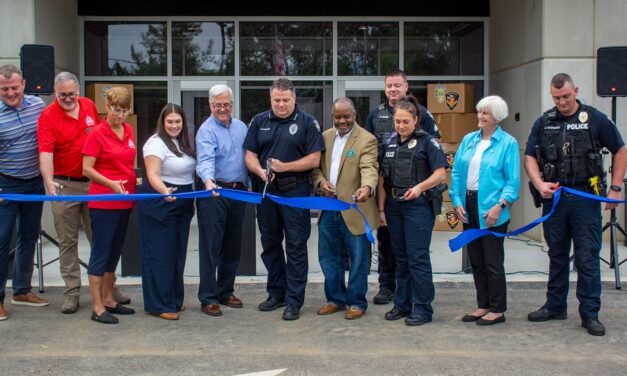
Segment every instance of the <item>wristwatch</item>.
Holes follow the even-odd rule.
[[[610,188],[610,190],[617,192],[621,192],[622,190],[622,188],[620,186],[616,185],[611,185]]]
[[[507,206],[506,205],[504,202],[500,202],[496,205],[499,206],[503,209]]]

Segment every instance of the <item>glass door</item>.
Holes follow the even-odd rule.
[[[375,81],[371,80],[365,81],[340,81],[338,87],[338,96],[345,96],[351,99],[354,103],[357,113],[356,121],[359,125],[364,126],[369,112],[385,101],[385,94],[383,88],[383,79]],[[343,87],[344,90],[339,90]]]

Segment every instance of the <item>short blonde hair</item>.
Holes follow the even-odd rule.
[[[111,108],[115,107],[119,107],[123,109],[129,110],[131,106],[131,94],[126,88],[122,87],[113,87],[108,90],[106,95],[107,101],[107,105]]]
[[[476,105],[476,109],[479,113],[482,110],[487,110],[490,112],[497,122],[501,122],[503,120],[508,117],[508,107],[506,102],[500,97],[495,95],[483,97]]]

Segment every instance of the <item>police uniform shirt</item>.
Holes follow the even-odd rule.
[[[262,167],[265,168],[267,158],[274,158],[284,162],[291,162],[302,158],[312,153],[325,150],[324,143],[317,120],[309,114],[300,110],[297,104],[294,111],[289,117],[283,119],[277,118],[271,110],[260,113],[252,119],[243,146],[247,150],[257,154]],[[281,174],[285,176],[302,174],[302,172]]]
[[[419,159],[425,160],[430,169],[428,176],[430,176],[437,168],[445,168],[448,164],[445,154],[439,142],[432,135],[427,135],[417,138],[413,135],[408,138],[405,142],[401,143],[398,135],[392,138],[386,148],[384,155],[389,155],[386,153],[393,151],[402,146],[411,146],[412,140],[416,140],[417,142],[414,148],[414,160]],[[381,165],[382,160],[378,161]]]
[[[583,109],[581,104],[578,100],[579,107],[576,113],[569,117],[565,117],[560,114],[555,106],[552,110],[558,114],[558,120],[563,120],[566,126],[586,127],[590,125],[590,130],[595,144],[605,147],[613,154],[617,153],[620,148],[625,145],[623,140],[615,124],[603,113],[590,106],[586,106],[586,110]],[[541,116],[535,122],[529,135],[525,151],[525,155],[536,158],[535,146],[540,145],[540,141],[545,123],[545,117]],[[581,115],[584,111],[588,115]]]
[[[423,106],[419,105],[420,116],[419,123],[420,130],[421,129],[437,138],[441,137],[434,119],[430,112]],[[379,105],[368,114],[368,116],[364,128],[376,136],[375,129],[375,123],[379,115]],[[391,133],[394,133],[393,108],[389,106],[389,102],[385,102],[383,105],[387,111],[387,115],[391,125]],[[379,143],[384,143],[388,140],[378,140]]]

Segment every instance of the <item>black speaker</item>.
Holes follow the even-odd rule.
[[[38,95],[43,94],[49,94],[53,93],[55,65],[54,62],[54,50],[52,46],[44,45],[34,45],[26,44],[21,47],[20,56],[21,69],[23,73],[23,78],[26,80],[25,93]]]
[[[597,50],[597,95],[604,97],[612,97],[627,96],[627,47],[602,47]]]

